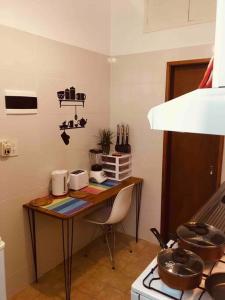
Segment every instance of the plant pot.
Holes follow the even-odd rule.
[[[110,144],[102,144],[102,150],[103,154],[108,155],[110,152]]]

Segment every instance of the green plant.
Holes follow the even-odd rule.
[[[101,145],[102,149],[104,154],[109,154],[110,150],[110,145],[113,144],[112,140],[114,136],[114,133],[109,129],[101,129],[100,131],[99,129],[98,141],[98,145]]]

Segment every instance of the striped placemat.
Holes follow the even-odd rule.
[[[88,186],[80,190],[91,194],[98,194],[102,192],[111,188],[120,184],[120,182],[113,180],[109,180],[109,179],[104,182],[100,184],[96,183],[94,183],[90,182]]]
[[[45,209],[53,211],[63,215],[70,215],[78,211],[83,208],[91,205],[91,203],[90,202],[86,200],[73,198],[69,197],[64,197],[66,198],[62,198],[54,200],[53,203],[42,207],[45,208]]]

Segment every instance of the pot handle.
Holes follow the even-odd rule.
[[[156,228],[152,228],[150,229],[151,231],[157,239],[159,243],[161,248],[163,249],[167,249],[168,247],[164,241],[163,241],[161,236],[159,232]]]
[[[177,242],[178,242],[179,239],[177,234],[175,233],[169,233],[169,239],[174,241]]]

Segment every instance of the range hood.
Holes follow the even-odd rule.
[[[214,62],[213,73],[212,88],[199,89],[152,108],[147,115],[152,129],[171,131],[209,134],[225,135],[225,0],[217,0],[216,30],[214,52]]]

